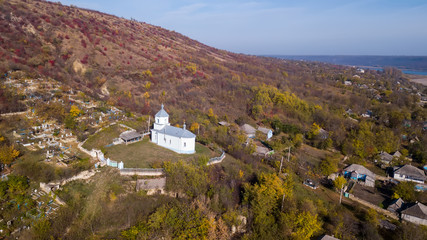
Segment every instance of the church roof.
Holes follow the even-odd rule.
[[[151,131],[156,131],[160,133],[165,133],[163,134],[176,137],[187,138],[194,138],[197,136],[188,130],[172,126],[166,125],[165,127],[159,130],[152,129],[154,130]]]
[[[162,104],[161,106],[161,110],[160,111],[156,113],[155,117],[169,117],[169,115],[164,109],[164,105]]]

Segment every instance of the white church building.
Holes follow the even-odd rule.
[[[156,144],[181,154],[191,154],[195,153],[195,141],[196,135],[186,129],[186,126],[184,122],[183,128],[173,127],[175,126],[170,126],[169,119],[169,115],[164,109],[163,103],[161,109],[155,116],[155,120],[154,125],[152,130],[151,128],[151,141]]]

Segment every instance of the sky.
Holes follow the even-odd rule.
[[[248,1],[244,0],[89,0],[59,0],[63,4],[76,6],[100,11],[129,19],[131,18],[178,32],[198,41],[213,47],[239,53],[258,55],[407,55],[427,56],[427,0],[265,0],[261,1],[257,0]]]

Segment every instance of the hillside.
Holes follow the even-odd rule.
[[[399,70],[389,68],[385,72],[369,70],[361,74],[356,68],[313,62],[290,61],[232,53],[210,47],[171,31],[145,23],[129,20],[98,12],[44,1],[30,1],[13,0],[1,2],[0,7],[0,72],[19,70],[53,79],[124,110],[136,114],[154,114],[163,102],[174,119],[185,119],[189,123],[197,122],[203,125],[203,118],[211,108],[219,120],[259,123],[278,129],[277,121],[295,126],[306,133],[314,123],[333,133],[330,137],[337,148],[345,150],[350,131],[357,125],[345,112],[350,109],[357,117],[370,110],[379,122],[393,129],[395,136],[403,134],[421,137],[419,132],[425,119],[425,113],[418,101],[426,94],[422,86],[413,86]],[[399,126],[404,119],[414,121],[415,130],[409,132]],[[19,97],[2,93],[2,98],[11,103],[17,103]],[[11,107],[18,104],[3,104],[3,112],[12,111]]]
[[[427,186],[386,177],[393,168],[408,164],[419,173],[427,162],[427,87],[410,82],[402,72],[393,68],[377,71],[315,62],[293,61],[237,54],[213,48],[163,28],[94,11],[44,1],[26,0],[0,0],[0,220],[0,237],[27,239],[316,239],[326,234],[345,239],[426,239],[427,230],[399,219],[397,214],[385,209],[400,197],[407,203],[427,203]],[[147,135],[142,141],[132,143],[118,139],[125,130],[133,129],[142,134],[148,132],[162,102],[172,125],[195,133],[196,154],[185,155],[176,153],[150,142]],[[369,174],[369,178],[343,169],[350,165]],[[348,186],[344,199],[340,200],[343,186]]]
[[[181,109],[197,108],[205,112],[211,107],[218,112],[230,115],[234,118],[249,112],[247,104],[251,87],[262,83],[293,92],[300,97],[307,98],[317,104],[322,104],[325,98],[335,98],[334,103],[345,102],[347,97],[337,93],[330,87],[336,82],[327,82],[332,75],[345,68],[337,66],[279,60],[232,53],[210,47],[171,31],[145,23],[129,20],[94,11],[65,6],[60,4],[41,1],[30,1],[13,0],[0,2],[0,27],[0,65],[3,72],[9,69],[21,69],[50,77],[67,84],[76,89],[80,89],[97,98],[108,100],[112,103],[130,110],[145,113],[153,112],[152,107],[156,110],[162,101],[169,107]],[[314,92],[324,99],[311,98]]]

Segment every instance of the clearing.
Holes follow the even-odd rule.
[[[201,156],[214,157],[222,154],[217,151],[212,151],[207,147],[199,143],[195,145],[196,153],[194,154],[179,154],[175,152],[157,145],[149,141],[149,137],[145,137],[142,141],[127,145],[121,144],[105,148],[105,157],[118,162],[123,161],[125,168],[160,168],[163,162],[169,161],[188,160],[196,159]]]
[[[110,126],[91,136],[90,136],[87,140],[83,145],[84,148],[90,151],[90,150],[95,149],[101,149],[105,147],[105,146],[113,143],[113,139],[118,138],[120,134],[121,133],[127,130],[116,123],[115,125]]]

